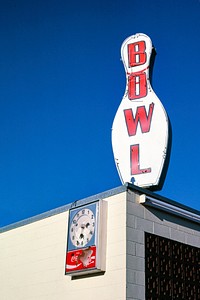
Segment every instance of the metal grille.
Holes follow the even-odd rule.
[[[182,299],[191,300],[200,300],[200,249],[196,247],[191,246],[167,239],[162,237],[147,233],[145,233],[145,268],[146,290],[146,300]]]

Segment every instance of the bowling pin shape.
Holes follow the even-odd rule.
[[[141,187],[156,189],[160,189],[163,184],[169,159],[170,146],[169,145],[169,122],[167,114],[162,104],[152,88],[150,81],[149,74],[151,70],[152,47],[152,43],[149,37],[143,33],[139,33],[129,37],[123,42],[121,49],[121,55],[126,74],[126,89],[121,103],[114,118],[112,129],[112,144],[115,162],[122,183],[129,182]]]

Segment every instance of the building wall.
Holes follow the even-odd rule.
[[[106,272],[97,276],[93,275],[75,278],[65,275],[65,264],[68,216],[70,205],[43,216],[37,216],[28,222],[18,224],[1,229],[0,240],[0,300],[7,300],[60,300],[65,299],[76,300],[80,298],[90,300],[145,300],[145,232],[150,233],[200,248],[200,212],[199,215],[199,222],[193,222],[156,208],[149,207],[144,204],[139,203],[140,196],[143,192],[163,201],[170,201],[157,195],[136,187],[128,185],[77,202],[77,205],[89,203],[99,199],[104,199],[108,204],[107,229]]]
[[[112,299],[121,300],[126,298],[126,192],[124,192],[105,198],[108,203],[107,242],[106,265],[106,271],[103,275],[80,278],[72,280],[71,276],[64,275],[65,271],[65,263],[67,234],[68,212],[67,210],[52,216],[7,231],[3,231],[0,235],[0,299],[3,300],[47,300],[68,299],[72,300],[83,299],[108,300]]]
[[[145,236],[145,232],[151,233],[160,236],[186,244],[197,247],[200,247],[200,224],[198,223],[192,222],[186,219],[178,217],[164,211],[148,207],[139,203],[140,192],[128,190],[127,197],[127,269],[127,300],[145,300],[145,242],[144,244]]]

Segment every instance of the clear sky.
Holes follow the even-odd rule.
[[[0,226],[10,224],[77,200],[120,186],[121,184],[114,162],[111,143],[111,129],[114,116],[123,96],[126,82],[124,68],[120,58],[121,43],[129,36],[139,32],[147,34],[152,40],[157,52],[153,74],[153,88],[166,109],[172,123],[173,140],[170,164],[163,189],[157,193],[200,210],[199,182],[200,178],[200,139],[199,135],[200,85],[200,0],[150,0],[114,1],[106,0],[98,1],[30,0],[0,0]]]

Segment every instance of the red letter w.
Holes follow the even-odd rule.
[[[138,123],[140,123],[140,125],[142,133],[144,133],[149,132],[150,128],[153,111],[154,107],[154,103],[151,103],[149,106],[149,111],[147,116],[147,114],[145,106],[141,106],[137,108],[135,118],[134,118],[133,114],[132,109],[128,109],[124,110],[124,112],[127,128],[129,136],[131,136],[136,135]]]

